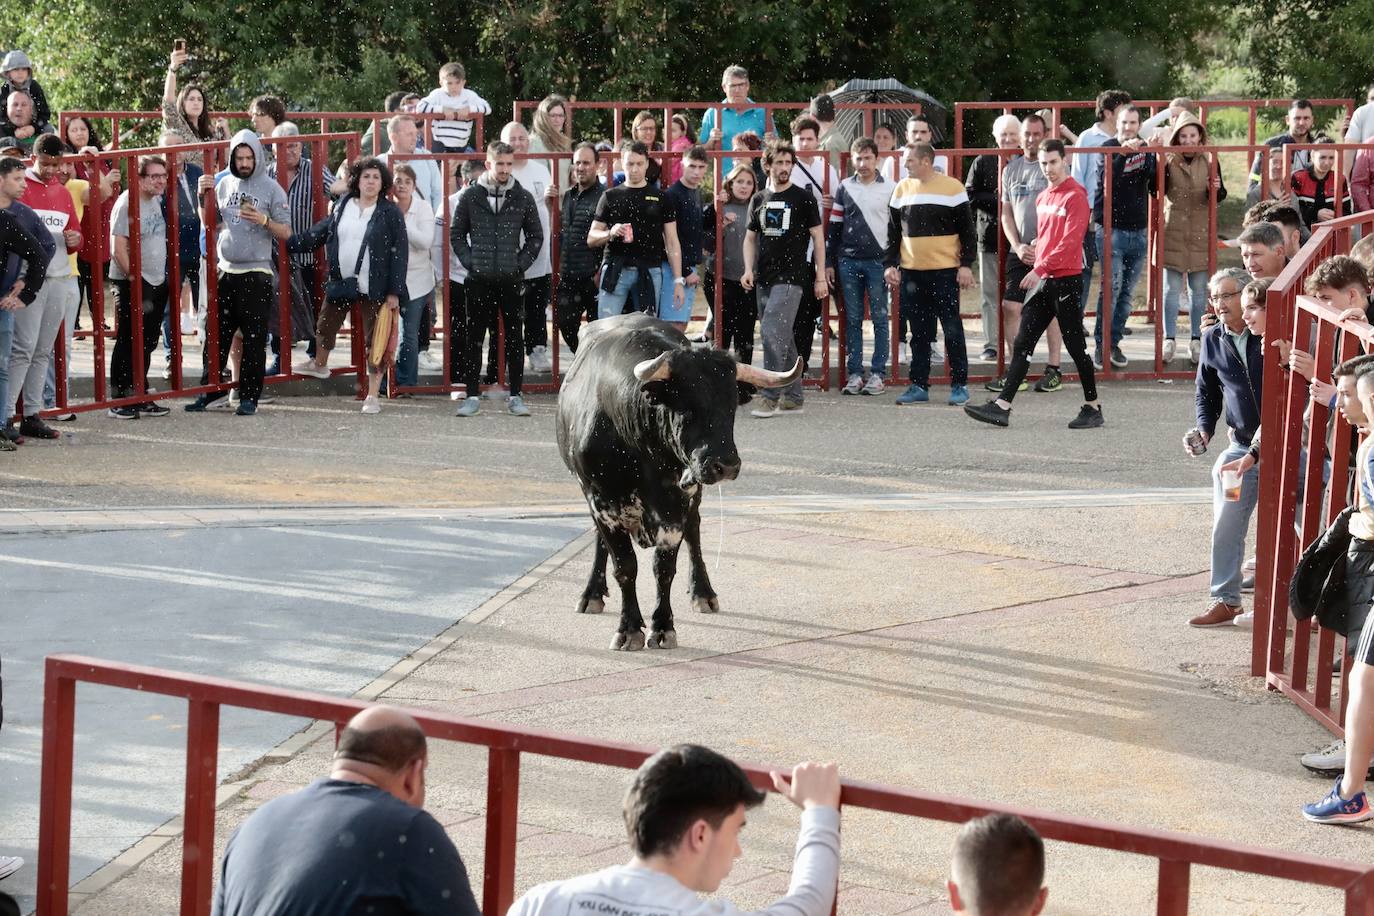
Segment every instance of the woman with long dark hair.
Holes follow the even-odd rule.
[[[73,164],[75,177],[88,183],[85,204],[89,204],[89,186],[98,183],[101,205],[99,215],[89,210],[83,220],[83,243],[77,254],[78,284],[80,298],[91,315],[91,293],[93,276],[99,276],[103,283],[111,257],[111,249],[109,244],[110,216],[116,199],[120,192],[120,174],[117,169],[111,170],[106,162],[100,161],[93,164],[81,162]],[[62,139],[67,152],[74,155],[90,155],[104,151],[94,126],[84,117],[73,117],[68,119],[63,129]],[[104,253],[97,270],[96,257],[98,239],[103,241]],[[73,329],[80,330],[80,306]]]
[[[202,87],[195,83],[188,83],[177,92],[177,70],[187,62],[190,53],[183,47],[178,47],[171,52],[165,78],[162,105],[164,132],[174,134],[183,145],[227,140],[229,136],[228,124],[224,118],[211,120],[209,101]]]
[[[405,217],[388,195],[394,183],[388,165],[371,156],[354,162],[348,170],[348,192],[337,204],[332,213],[305,232],[293,234],[287,241],[288,252],[306,253],[325,245],[329,280],[326,286],[326,301],[318,317],[316,358],[292,367],[295,373],[328,379],[327,362],[343,322],[356,304],[362,308],[368,367],[368,392],[361,411],[372,415],[381,411],[378,399],[383,367],[393,357],[400,303],[407,301],[408,241]],[[374,330],[380,317],[391,324],[390,343],[380,347],[374,340]]]

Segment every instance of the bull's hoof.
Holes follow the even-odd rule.
[[[642,630],[638,630],[627,633],[617,633],[612,642],[611,649],[618,651],[635,651],[642,650],[645,646],[645,637]]]
[[[577,613],[584,614],[599,614],[603,612],[605,608],[605,603],[603,599],[599,597],[584,597],[578,602]]]
[[[695,610],[701,613],[717,613],[720,609],[719,601],[717,596],[696,596],[692,598],[692,604]]]
[[[650,633],[646,648],[653,649],[674,649],[678,647],[675,631],[671,630],[661,631],[655,630]]]

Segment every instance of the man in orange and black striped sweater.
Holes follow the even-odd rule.
[[[929,143],[909,144],[903,162],[910,176],[896,185],[890,205],[885,277],[890,286],[900,285],[900,309],[909,317],[913,333],[909,388],[895,399],[898,405],[929,401],[930,345],[935,338],[937,318],[943,328],[951,382],[950,404],[957,405],[968,402],[968,363],[960,311],[959,290],[973,287],[972,265],[978,253],[969,199],[961,182],[934,171],[935,151]]]

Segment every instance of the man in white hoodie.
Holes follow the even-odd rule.
[[[748,809],[759,806],[766,797],[734,762],[700,745],[677,745],[652,756],[639,769],[624,801],[624,817],[634,858],[628,863],[564,881],[546,883],[529,891],[513,905],[506,916],[568,916],[585,913],[617,913],[626,916],[730,916],[741,913],[727,901],[702,899],[699,895],[715,893],[742,852],[738,838]],[[788,894],[759,912],[768,916],[827,916],[832,909],[838,876],[840,779],[835,764],[801,763],[788,775],[772,772],[773,788],[803,810]]]

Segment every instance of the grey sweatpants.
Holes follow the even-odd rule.
[[[765,369],[773,371],[787,371],[793,367],[798,357],[793,328],[803,292],[801,286],[782,284],[758,287],[757,296]],[[801,403],[804,397],[801,378],[785,388],[770,389],[759,394],[764,399],[772,402],[783,396],[791,403]]]
[[[999,349],[999,331],[998,312],[1001,296],[998,280],[999,266],[997,252],[979,251],[979,262],[982,326],[986,348]]]
[[[43,391],[56,336],[73,300],[80,296],[76,277],[48,277],[31,304],[15,313],[14,335],[10,358],[10,374],[9,403],[2,406],[6,420],[13,415],[15,402],[22,393],[26,415],[37,415],[43,408]]]

